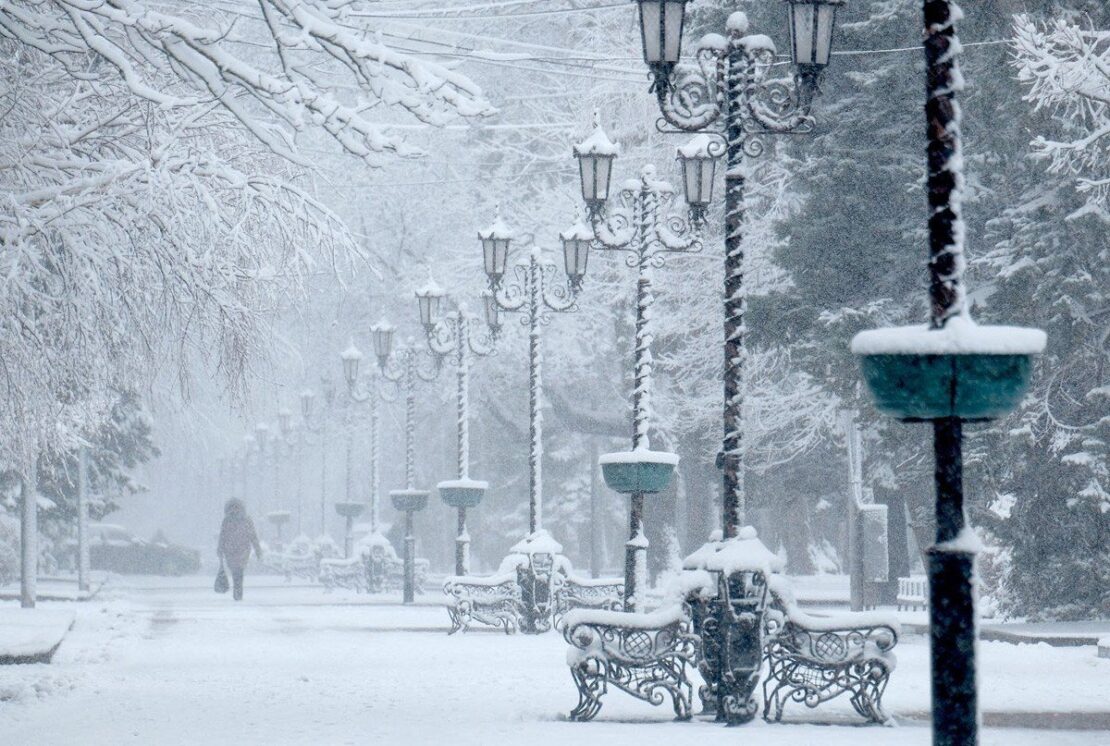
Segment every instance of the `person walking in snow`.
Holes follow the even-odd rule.
[[[225,512],[218,543],[218,556],[232,576],[233,598],[237,601],[241,600],[243,595],[243,575],[253,546],[256,558],[261,559],[262,553],[253,522],[247,514],[244,503],[235,497],[225,503]]]

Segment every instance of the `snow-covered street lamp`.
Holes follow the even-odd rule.
[[[790,26],[793,63],[798,66],[812,65],[818,67],[823,67],[829,65],[837,10],[846,3],[846,0],[788,0],[790,7]]]
[[[549,287],[547,281],[557,273],[557,267],[544,259],[538,246],[528,252],[528,263],[515,266],[517,281],[503,284],[509,245],[507,240],[504,246],[506,255],[500,265],[485,263],[490,293],[485,302],[487,323],[498,321],[498,311],[526,313],[529,335],[529,535],[516,546],[523,552],[555,556],[563,549],[543,528],[542,443],[542,421],[540,408],[542,404],[542,329],[550,314],[577,311],[576,297],[579,285],[569,278],[567,288]],[[521,628],[528,633],[542,632],[550,628],[550,599],[525,604],[526,608]],[[498,219],[505,235],[512,235],[511,231]],[[495,333],[500,327],[490,323],[491,332]],[[488,257],[485,238],[483,238],[483,252]],[[531,588],[526,593],[533,599]],[[479,235],[489,235],[488,229]]]
[[[493,223],[488,227],[479,231],[479,238],[481,242],[483,251],[484,269],[494,287],[499,286],[505,271],[510,243],[514,237],[513,231],[503,221],[498,210]]]
[[[391,501],[396,509],[404,512],[406,517],[403,553],[404,557],[404,581],[403,600],[407,605],[415,601],[415,538],[413,534],[413,514],[427,506],[428,491],[415,488],[415,443],[416,387],[418,379],[429,383],[437,378],[440,370],[440,360],[433,354],[433,367],[424,370],[418,363],[421,352],[410,338],[406,344],[395,349],[393,344],[394,328],[388,322],[382,321],[372,327],[372,335],[380,374],[383,379],[396,385],[405,398],[405,489],[390,491]],[[394,400],[381,389],[379,394],[388,400]]]
[[[310,389],[303,390],[300,396],[302,419],[302,432],[318,434],[321,456],[320,487],[320,537],[327,534],[327,490],[328,472],[329,426],[335,398],[335,388],[331,378],[325,375],[321,377],[321,387],[325,406],[320,411],[316,405],[316,392]],[[303,449],[303,443],[298,443],[298,449]]]
[[[591,215],[601,208],[608,199],[612,174],[612,165],[619,152],[619,147],[610,140],[599,124],[597,112],[594,116],[594,130],[586,140],[574,146],[574,154],[579,164],[581,193]]]
[[[482,357],[492,354],[494,329],[491,324],[486,340],[476,336],[472,318],[462,307],[444,316],[426,313],[427,299],[433,295],[437,296],[437,306],[448,295],[430,280],[427,286],[415,292],[419,307],[421,322],[424,327],[429,350],[441,360],[453,355],[456,368],[457,479],[439,482],[437,486],[442,502],[457,510],[457,529],[455,549],[455,576],[469,575],[470,539],[466,524],[467,509],[479,505],[489,484],[483,481],[472,480],[469,475],[469,375],[471,355]]]
[[[650,64],[673,65],[680,61],[683,30],[687,0],[637,0],[638,5],[643,48],[645,60]]]
[[[694,171],[694,183],[687,186],[687,216],[674,214],[675,189],[656,177],[654,166],[644,166],[638,179],[626,181],[619,190],[616,208],[611,209],[583,184],[583,198],[588,206],[589,226],[580,221],[562,234],[565,249],[573,248],[574,268],[584,272],[589,249],[630,253],[628,264],[637,267],[632,434],[632,453],[608,454],[601,461],[607,484],[616,491],[630,494],[629,539],[626,544],[624,605],[627,611],[642,611],[646,581],[646,556],[648,544],[643,528],[643,496],[666,488],[677,461],[673,454],[651,453],[649,439],[652,372],[650,312],[653,301],[650,268],[664,266],[666,253],[691,253],[702,249],[701,226],[704,209],[711,196],[715,157],[723,153],[724,145],[700,134],[694,146],[678,150],[687,182]],[[573,150],[580,163],[601,146],[615,154],[618,150],[601,127],[596,114],[593,133]]]
[[[767,135],[811,132],[814,122],[811,112],[820,73],[829,61],[836,10],[843,0],[789,0],[794,68],[792,79],[768,79],[776,54],[774,42],[763,34],[750,34],[747,15],[739,11],[728,16],[724,35],[708,34],[698,42],[696,65],[679,65],[686,2],[674,0],[639,0],[644,57],[664,122],[679,131],[724,136],[726,144],[725,193],[724,351],[723,439],[717,461],[722,469],[722,530],[725,542],[736,541],[742,527],[749,538],[754,530],[746,526],[743,473],[743,349],[745,329],[744,256],[743,248],[745,156],[756,157],[763,152]],[[710,700],[718,705],[718,716],[734,724],[750,720],[756,710],[753,695],[758,676],[758,651],[763,643],[757,634],[743,655],[733,655],[720,630],[717,649],[725,652],[701,665]],[[700,163],[684,162],[687,198],[704,209],[706,175]],[[721,547],[711,543],[694,555],[702,558]]]

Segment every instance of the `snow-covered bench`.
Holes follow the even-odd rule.
[[[448,596],[447,609],[452,625],[449,635],[461,630],[467,631],[473,621],[503,628],[507,634],[516,633],[519,623],[521,591],[515,571],[487,577],[459,576],[448,578],[444,586],[444,593]]]
[[[897,606],[900,612],[904,608],[916,611],[919,607],[925,609],[928,605],[928,581],[925,575],[913,575],[898,578]]]
[[[589,721],[601,710],[601,698],[611,685],[637,698],[658,706],[670,696],[676,717],[683,721],[691,716],[692,686],[685,669],[694,663],[698,646],[696,637],[691,632],[690,618],[681,605],[675,605],[650,613],[637,613],[591,609],[573,609],[562,618],[562,633],[570,646],[567,662],[579,693],[579,704],[569,713],[572,720]]]
[[[767,637],[763,653],[768,672],[763,683],[764,719],[780,721],[787,701],[803,702],[810,709],[847,692],[854,709],[862,716],[876,723],[892,722],[881,707],[881,699],[896,662],[893,652],[900,630],[897,620],[888,615],[872,612],[852,612],[818,617],[810,615],[799,609],[782,585],[776,583],[772,589],[774,600],[764,617]]]
[[[357,555],[347,558],[333,558],[321,559],[319,565],[319,579],[327,591],[337,588],[344,588],[360,592],[369,590],[366,556]]]
[[[560,626],[562,617],[572,609],[585,608],[618,611],[623,608],[624,578],[583,578],[568,574],[564,579],[562,584],[553,594],[553,618],[556,628]]]
[[[291,582],[294,577],[315,582],[319,580],[320,570],[320,563],[322,556],[327,556],[326,549],[323,553],[320,546],[316,544],[309,538],[302,534],[290,542],[282,552],[267,550],[262,564],[285,577],[286,582]]]

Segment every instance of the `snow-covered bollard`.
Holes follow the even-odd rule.
[[[1007,327],[977,327],[969,316],[963,284],[965,227],[962,219],[963,161],[960,138],[960,109],[954,97],[964,86],[957,62],[961,47],[954,28],[963,14],[951,0],[923,0],[926,63],[927,171],[930,321],[928,326],[867,331],[856,336],[851,348],[861,359],[864,376],[880,410],[907,422],[932,421],[934,430],[936,501],[936,543],[929,551],[930,632],[933,680],[933,738],[935,744],[976,744],[978,717],[975,659],[976,623],[974,592],[974,563],[978,542],[964,514],[962,475],[962,424],[966,421],[984,421],[1007,414],[1021,399],[1031,376],[1032,357],[1043,350],[1046,336],[1038,330]]]

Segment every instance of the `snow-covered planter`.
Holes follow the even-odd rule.
[[[291,513],[288,511],[281,510],[277,511],[273,511],[266,514],[266,519],[272,524],[276,526],[282,526],[287,523],[288,523],[291,518]]]
[[[651,494],[660,492],[667,488],[674,471],[679,461],[679,457],[673,453],[643,449],[604,454],[599,459],[606,485],[611,489],[622,494]]]
[[[1005,326],[979,326],[966,316],[950,318],[942,329],[932,329],[924,325],[871,330],[857,334],[851,345],[852,352],[860,357],[863,375],[880,411],[908,422],[960,417],[964,421],[987,420],[1002,416],[1016,407],[1027,389],[1032,371],[1032,357],[1043,351],[1046,339],[1044,332],[1036,329]]]
[[[366,507],[365,504],[358,502],[336,502],[333,507],[338,515],[349,520],[356,518],[364,512]]]
[[[437,487],[441,500],[451,508],[473,508],[479,505],[483,498],[485,492],[488,488],[488,482],[468,479],[457,479],[438,483]]]
[[[392,504],[395,509],[403,512],[423,510],[427,504],[429,493],[424,490],[407,489],[405,490],[396,490],[389,493]]]

